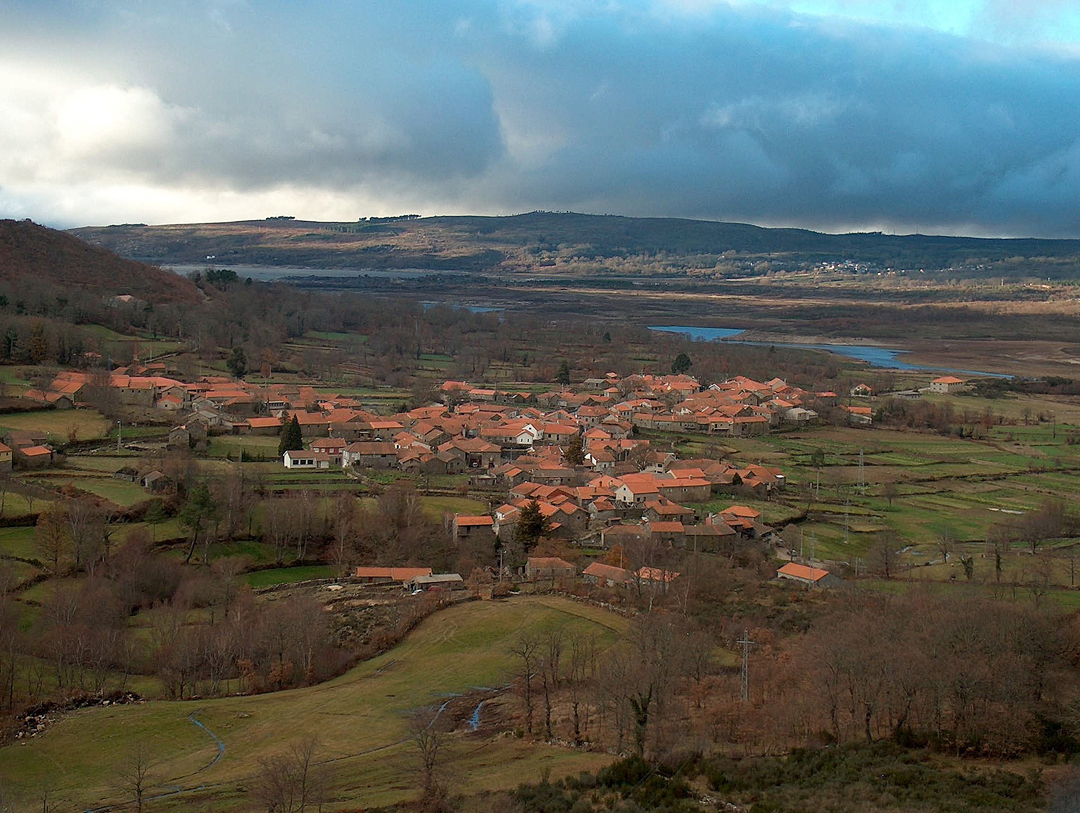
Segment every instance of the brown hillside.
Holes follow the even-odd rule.
[[[196,303],[203,298],[192,281],[173,273],[147,264],[122,258],[105,249],[93,246],[67,233],[47,228],[28,221],[0,220],[0,280],[37,279],[50,281],[58,285],[76,287],[106,295],[129,294],[154,303]]]

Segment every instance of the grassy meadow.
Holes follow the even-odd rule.
[[[429,618],[398,647],[323,685],[273,694],[184,702],[151,701],[128,706],[97,707],[69,713],[40,736],[0,748],[0,781],[30,791],[47,778],[55,796],[73,809],[119,803],[115,771],[138,742],[153,753],[152,794],[182,791],[153,802],[155,811],[191,810],[203,791],[213,791],[215,811],[253,809],[240,798],[262,760],[307,737],[319,738],[319,758],[330,772],[334,809],[370,807],[401,801],[416,796],[417,761],[408,740],[408,713],[484,687],[498,687],[510,680],[514,668],[508,649],[523,630],[539,631],[561,626],[599,636],[609,646],[627,625],[622,617],[560,598],[530,597],[498,602],[473,602],[456,605]],[[453,735],[446,755],[453,792],[509,788],[548,772],[559,775],[597,768],[611,757],[499,737],[459,733]],[[191,720],[196,719],[222,741],[224,749],[218,760],[218,744]]]

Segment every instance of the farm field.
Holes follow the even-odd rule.
[[[902,566],[921,565],[934,560],[938,541],[944,533],[957,542],[981,548],[992,525],[1039,508],[1048,498],[1070,502],[1080,489],[1080,447],[1067,442],[1080,425],[1080,410],[1045,398],[971,399],[961,396],[937,396],[950,399],[957,411],[973,400],[976,406],[1009,404],[998,414],[1029,415],[1031,422],[993,426],[984,438],[961,438],[929,432],[873,428],[820,427],[751,438],[722,439],[731,460],[744,464],[755,462],[781,467],[787,478],[787,489],[770,501],[734,494],[701,507],[712,511],[740,502],[762,511],[764,519],[780,529],[789,519],[805,515],[787,540],[808,557],[812,549],[819,560],[865,565],[869,551],[881,531],[896,531],[904,547]],[[702,453],[711,445],[708,440],[688,439],[678,447],[684,455]],[[952,578],[956,568],[927,572],[928,577]],[[1057,422],[1036,421],[1040,412],[1046,415],[1056,406]],[[1064,585],[1062,567],[1053,568],[1052,583]],[[1005,572],[1019,574],[1024,568],[1010,566]],[[821,466],[813,465],[816,452]]]
[[[45,433],[50,443],[67,444],[73,437],[78,440],[93,440],[108,437],[111,428],[109,423],[98,411],[86,409],[70,409],[68,410],[44,410],[0,415],[0,431],[5,432],[10,430],[37,431]]]
[[[243,577],[246,583],[253,588],[265,587],[292,583],[312,579],[332,578],[341,573],[341,568],[331,565],[310,565],[306,566],[279,568],[250,572]]]
[[[0,749],[0,779],[28,789],[41,780],[41,766],[50,766],[56,796],[74,807],[98,806],[117,801],[112,771],[138,741],[154,754],[153,783],[158,792],[182,788],[214,789],[217,809],[238,810],[239,786],[250,782],[259,762],[305,737],[318,736],[321,758],[329,767],[335,805],[367,807],[399,802],[416,795],[416,761],[407,742],[407,712],[485,687],[503,686],[510,677],[512,666],[508,649],[520,632],[562,626],[596,635],[608,646],[626,626],[621,617],[564,599],[531,597],[494,602],[460,604],[430,617],[398,647],[357,667],[336,680],[314,687],[266,695],[187,702],[154,701],[130,706],[85,709],[70,714],[34,740]],[[453,736],[446,756],[458,783],[454,792],[513,787],[549,771],[553,776],[597,768],[611,757],[506,738],[459,733]],[[197,797],[181,793],[156,801],[157,810],[187,810]],[[214,740],[191,720],[196,719],[224,743],[220,759]]]

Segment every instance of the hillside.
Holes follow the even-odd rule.
[[[558,775],[598,768],[611,760],[605,755],[499,736],[502,725],[479,717],[478,700],[492,697],[493,690],[477,690],[482,686],[504,686],[512,677],[515,664],[509,649],[523,630],[563,629],[593,636],[602,649],[611,644],[628,624],[621,616],[560,598],[523,598],[505,602],[463,603],[432,616],[395,649],[362,664],[335,681],[292,691],[191,701],[154,701],[119,707],[83,709],[62,717],[42,735],[0,748],[0,778],[20,787],[34,787],[44,763],[58,769],[52,793],[75,809],[118,803],[117,768],[139,741],[154,755],[149,783],[158,800],[153,810],[199,810],[208,790],[231,810],[254,809],[245,790],[263,762],[308,737],[319,737],[320,757],[330,774],[335,802],[353,805],[348,809],[399,802],[417,795],[417,762],[409,741],[409,712],[436,703],[448,706],[447,698],[460,698],[446,714],[462,721],[446,747],[456,766],[455,793],[515,787],[519,782],[538,779],[546,768]],[[465,722],[472,713],[486,726],[474,733]]]
[[[325,223],[276,218],[260,221],[156,226],[130,225],[80,228],[72,232],[90,242],[130,258],[156,263],[199,264],[212,257],[215,264],[298,266],[351,269],[389,269],[416,268],[437,270],[549,272],[563,259],[602,261],[646,257],[685,258],[688,265],[707,266],[729,251],[742,256],[812,262],[848,260],[898,268],[946,268],[961,264],[1007,261],[1016,258],[1045,258],[1057,262],[1080,255],[1079,240],[993,239],[865,233],[835,235],[797,229],[767,228],[744,224],[665,218],[640,218],[535,212],[507,217],[455,216],[451,217],[371,219],[348,223]]]
[[[105,296],[126,294],[157,303],[196,303],[203,297],[192,282],[178,275],[146,264],[121,257],[103,247],[91,245],[68,233],[47,228],[28,221],[0,220],[0,279],[11,282],[35,280],[48,282],[65,288],[78,288]]]

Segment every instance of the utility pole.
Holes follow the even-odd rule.
[[[858,489],[860,494],[864,493],[866,486],[864,468],[864,453],[863,449],[860,449],[858,467]]]
[[[844,545],[848,544],[849,540],[849,516],[850,500],[845,498],[844,528]]]
[[[748,629],[744,629],[744,634],[742,639],[737,642],[742,648],[741,696],[741,701],[745,703],[749,702],[749,677],[748,662],[749,648],[756,643],[749,639],[749,633]]]
[[[118,420],[117,423],[118,428],[117,433],[117,453],[121,452],[121,440],[122,422]]]

